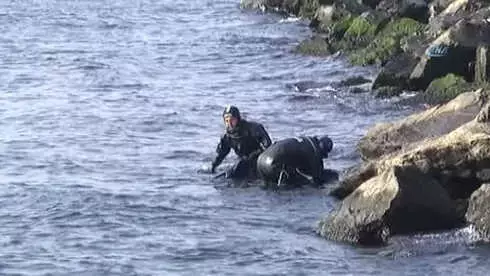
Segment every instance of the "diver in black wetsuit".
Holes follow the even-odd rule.
[[[302,137],[285,139],[277,142],[272,145],[260,155],[257,161],[257,170],[259,175],[268,185],[272,185],[276,187],[290,187],[299,186],[305,183],[313,184],[315,186],[319,186],[332,176],[338,177],[337,173],[331,170],[324,170],[323,159],[328,157],[328,153],[332,150],[333,144],[332,140],[327,135],[320,138],[314,137]]]
[[[258,123],[246,120],[241,118],[238,108],[234,106],[227,106],[223,113],[223,117],[226,129],[225,133],[222,136],[216,150],[217,155],[212,163],[211,172],[214,173],[216,169],[227,155],[232,148],[240,159],[231,169],[226,172],[226,178],[237,178],[256,177],[256,162],[259,155],[272,144],[268,133],[262,125]]]

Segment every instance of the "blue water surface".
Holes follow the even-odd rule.
[[[368,93],[354,94],[338,83],[352,76],[374,77],[376,68],[353,67],[336,57],[307,57],[294,53],[294,46],[311,35],[308,22],[294,18],[240,9],[238,0],[24,0],[0,1],[0,208],[0,275],[421,275],[485,275],[490,268],[488,246],[473,244],[474,231],[468,229],[436,234],[394,238],[388,246],[380,248],[363,248],[324,240],[314,233],[315,222],[339,204],[327,195],[328,188],[276,192],[264,190],[253,183],[238,186],[196,171],[210,162],[223,128],[220,115],[226,104],[236,104],[248,119],[262,122],[275,140],[300,135],[330,135],[336,145],[325,166],[341,171],[357,163],[356,142],[374,123],[392,120],[411,113],[413,109],[394,104],[393,100],[378,100]],[[231,154],[222,167],[234,161]]]

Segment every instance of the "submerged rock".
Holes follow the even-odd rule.
[[[364,78],[366,77],[360,76],[354,76],[356,77],[351,77],[341,81],[340,84],[342,86],[353,86],[360,85],[371,82],[371,80]]]

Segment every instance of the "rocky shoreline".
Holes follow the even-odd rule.
[[[488,78],[488,46],[490,42],[490,4],[482,0],[323,0],[241,0],[241,7],[281,12],[310,19],[310,27],[314,30],[314,36],[298,45],[297,51],[306,54],[324,56],[339,52],[346,56],[353,65],[379,65],[382,69],[372,84],[373,91],[380,97],[388,97],[398,95],[405,91],[425,91],[419,94],[420,101],[436,104],[450,100],[463,91],[476,88],[484,84]]]
[[[488,50],[490,43],[490,3],[480,0],[253,0],[241,0],[241,7],[292,14],[309,19],[315,35],[298,46],[297,50],[305,54],[326,55],[340,52],[356,65],[378,65],[381,69],[371,87],[378,97],[388,97],[398,95],[404,91],[418,91],[416,100],[435,106],[396,122],[375,125],[359,142],[358,147],[363,162],[345,173],[340,184],[330,195],[342,199],[339,207],[318,223],[318,234],[330,239],[360,244],[383,244],[393,235],[451,229],[473,224],[484,240],[490,240],[490,214],[486,208],[490,203],[490,104]]]

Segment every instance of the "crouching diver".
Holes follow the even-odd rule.
[[[332,170],[324,170],[323,159],[328,157],[328,153],[332,150],[333,144],[332,140],[327,135],[319,138],[315,137],[309,137],[291,138],[278,141],[271,146],[260,155],[257,161],[257,168],[259,176],[266,182],[267,186],[271,186],[275,188],[284,187],[290,188],[304,184],[310,184],[318,187],[330,178],[334,177],[337,178],[338,174]]]
[[[262,124],[242,119],[238,108],[234,106],[227,106],[223,112],[223,116],[225,127],[225,132],[222,136],[216,150],[217,155],[212,163],[211,170],[213,174],[232,148],[240,160],[230,169],[224,174],[228,178],[256,178],[256,162],[259,155],[267,148],[271,145],[271,139]]]

